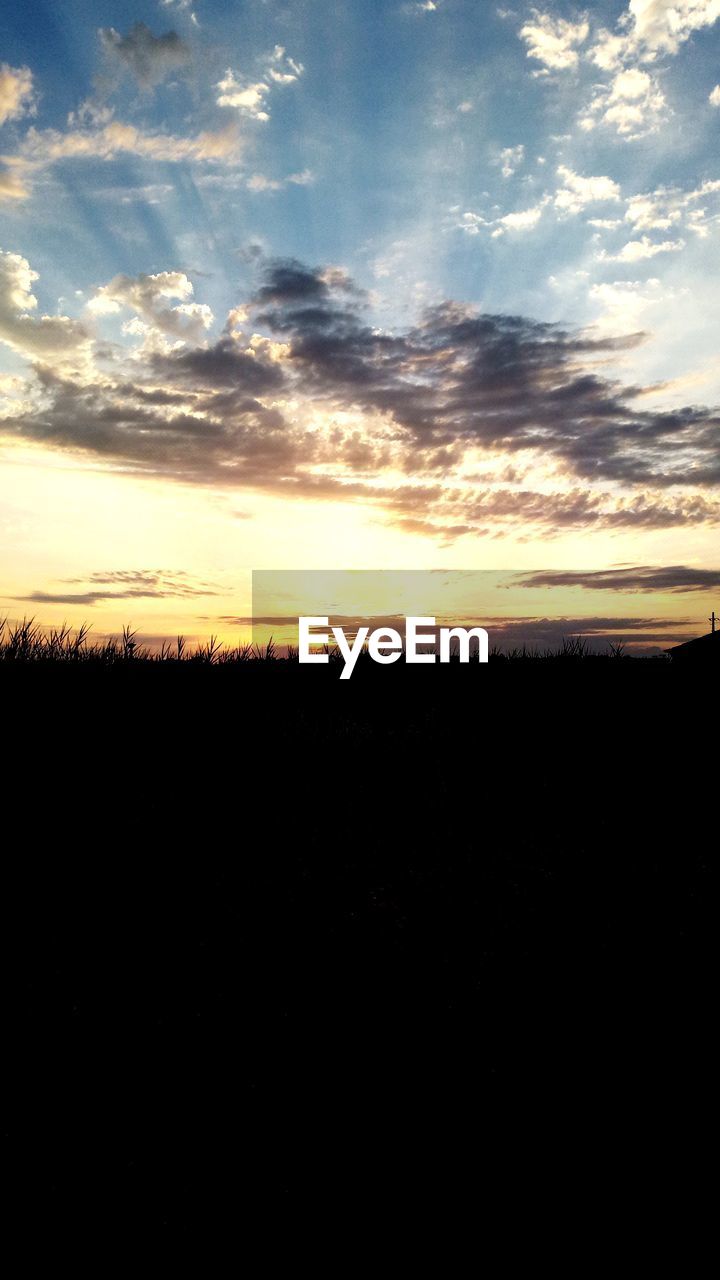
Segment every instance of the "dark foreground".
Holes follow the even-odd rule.
[[[702,733],[712,699],[708,674],[650,661],[446,668],[370,668],[341,685],[332,672],[267,662],[224,667],[127,663],[106,669],[50,664],[2,667],[5,905],[11,990],[20,1014],[10,1051],[22,1085],[11,1093],[12,1170],[21,1208],[43,1222],[119,1221],[183,1234],[204,1220],[227,1223],[268,1211],[278,1224],[295,1207],[327,1217],[334,1205],[398,1200],[417,1182],[425,1196],[477,1203],[479,1180],[489,1173],[497,1195],[529,1176],[539,1193],[562,1123],[571,1120],[566,1172],[597,1164],[605,1143],[629,1143],[651,1161],[684,1135],[702,1101],[712,1020],[709,877],[717,846],[716,761]],[[625,1181],[629,1158],[616,1146],[614,1179]]]

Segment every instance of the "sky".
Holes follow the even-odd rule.
[[[701,632],[720,601],[720,289],[720,0],[650,0],[506,7],[473,0],[197,0],[35,3],[5,6],[0,20],[0,596],[0,616],[91,625],[98,636],[132,622],[147,636],[243,638],[254,569],[470,569],[562,574],[543,611],[561,610],[568,629],[643,638],[649,647]],[[535,581],[526,615],[544,616]]]

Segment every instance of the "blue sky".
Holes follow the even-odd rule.
[[[196,267],[212,274],[212,301],[232,305],[234,287],[244,279],[236,251],[255,238],[272,252],[312,262],[343,262],[367,288],[384,281],[383,260],[403,283],[403,303],[411,306],[408,287],[480,303],[489,309],[520,309],[545,318],[589,319],[593,310],[582,289],[549,290],[547,280],[581,264],[600,282],[617,277],[617,265],[599,262],[590,216],[623,216],[618,201],[592,203],[579,217],[544,213],[533,233],[471,236],[459,229],[467,212],[487,218],[525,211],[559,188],[558,164],[584,176],[608,175],[622,187],[623,198],[676,185],[689,192],[716,176],[720,112],[707,101],[720,75],[720,25],[697,29],[676,50],[640,64],[657,79],[666,102],[661,124],[652,120],[629,140],[610,125],[585,133],[576,125],[597,84],[610,79],[584,57],[568,69],[547,68],[517,33],[533,18],[529,5],[507,10],[472,0],[447,0],[434,10],[373,0],[358,3],[247,3],[94,4],[90,23],[87,4],[78,3],[11,6],[5,10],[1,35],[9,63],[30,67],[36,89],[35,115],[6,123],[3,151],[21,144],[26,128],[68,130],[67,117],[93,96],[124,122],[181,136],[229,125],[230,115],[240,115],[247,150],[241,170],[217,173],[218,166],[154,162],[120,154],[114,161],[65,160],[40,176],[31,221],[25,209],[3,208],[2,234],[41,273],[38,298],[50,308],[60,295],[91,289],[117,273]],[[187,47],[189,61],[144,90],[128,68],[121,76],[101,50],[100,27],[126,34],[141,21],[157,36],[175,29]],[[261,81],[264,57],[279,43],[305,69],[294,84],[273,87],[267,96],[269,120],[259,121],[217,104],[217,85],[229,67],[243,83]],[[639,263],[634,276],[677,279],[679,263],[672,252]],[[313,181],[263,192],[249,192],[243,182],[258,172],[274,183],[309,170]],[[591,28],[615,30],[625,4],[593,5]],[[707,266],[706,246],[691,243],[682,254],[682,278]],[[511,176],[503,176],[502,151],[523,146],[524,154]],[[606,253],[627,243],[627,223],[615,234],[598,234]],[[582,11],[562,3],[551,14],[572,23]],[[105,73],[113,88],[96,94],[93,83]],[[401,307],[396,288],[379,285]]]
[[[6,460],[37,468],[42,450],[80,471],[123,473],[162,485],[199,486],[225,503],[229,484],[240,501],[305,501],[288,520],[313,523],[338,504],[372,510],[367,556],[378,559],[375,524],[420,541],[412,562],[458,544],[471,565],[480,539],[509,539],[508,555],[542,528],[565,560],[607,561],[610,537],[623,539],[621,554],[655,564],[677,553],[707,564],[717,535],[718,263],[720,209],[720,0],[631,0],[582,6],[374,0],[262,0],[36,3],[6,7],[0,20],[0,368]],[[500,411],[485,379],[486,415],[475,414],[467,377],[459,399],[457,373],[489,358],[483,335],[439,322],[437,308],[450,305],[477,316],[519,317],[523,360],[511,376],[527,380],[539,322],[560,324],[571,339],[527,385],[528,404],[538,403],[536,424],[487,425]],[[542,399],[553,377],[577,395],[581,369],[595,380],[592,415],[585,404],[559,436]],[[301,288],[326,310],[308,322],[278,283],[278,270],[291,259],[307,273]],[[208,389],[198,370],[229,351],[254,361],[235,368],[232,385]],[[401,398],[426,376],[438,411],[430,423]],[[318,324],[343,347],[343,364],[317,352]],[[492,353],[505,348],[509,330],[504,319],[494,330]],[[685,414],[668,446],[669,417]],[[342,546],[363,538],[352,521]],[[259,558],[271,543],[258,525]],[[404,336],[391,359],[388,336]],[[580,437],[592,417],[593,445]]]

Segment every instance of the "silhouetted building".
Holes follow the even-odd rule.
[[[678,645],[666,651],[674,660],[709,661],[720,662],[720,630],[715,630],[705,635]]]

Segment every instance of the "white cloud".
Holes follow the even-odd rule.
[[[720,16],[720,0],[629,0],[628,8],[618,21],[618,30],[614,33],[602,29],[590,52],[590,59],[603,69],[614,70],[629,61],[652,62],[663,54],[674,55],[693,32],[712,25]]]
[[[87,352],[89,341],[87,331],[79,322],[63,315],[35,315],[38,305],[37,299],[32,292],[33,283],[39,278],[26,259],[18,254],[0,251],[0,341],[30,358],[50,362],[61,361],[66,358],[82,359]]]
[[[486,219],[471,211],[462,214],[461,221],[457,226],[467,234],[475,236],[479,233],[481,227],[490,225]],[[382,274],[386,275],[390,273],[383,270]]]
[[[557,171],[564,185],[556,192],[554,203],[557,208],[566,213],[578,213],[587,205],[602,202],[618,202],[621,197],[621,189],[615,181],[606,176],[583,177],[562,164]]]
[[[472,211],[467,211],[462,214],[459,222],[450,223],[454,228],[472,236],[480,234],[481,229],[486,228],[491,231],[492,238],[500,238],[507,232],[530,230],[536,226],[551,198],[546,195],[535,205],[527,209],[511,212],[496,218],[488,219]]]
[[[247,117],[264,122],[270,119],[267,99],[274,85],[286,86],[297,81],[304,72],[303,65],[295,61],[287,55],[284,47],[279,45],[266,57],[262,78],[254,80],[240,77],[229,67],[224,76],[215,86],[219,93],[216,100],[219,106],[234,108]]]
[[[216,88],[220,91],[217,100],[218,105],[237,109],[243,114],[257,120],[266,121],[270,119],[269,112],[265,110],[265,99],[270,90],[270,86],[263,81],[253,83],[238,81],[232,69],[228,69],[224,77],[217,83]]]
[[[206,305],[192,302],[193,284],[183,272],[176,271],[131,277],[119,275],[99,289],[87,305],[88,310],[98,317],[120,312],[123,307],[131,309],[145,326],[180,341],[199,342],[214,320],[212,310]],[[124,331],[131,334],[146,333],[131,322],[124,327]],[[176,306],[169,306],[168,302],[174,299],[180,300]]]
[[[589,132],[597,125],[613,126],[620,136],[632,141],[655,130],[667,115],[665,97],[655,78],[638,68],[627,68],[617,72],[609,86],[598,89],[585,116],[580,119],[580,127]]]
[[[29,194],[29,189],[24,179],[24,165],[13,158],[3,157],[5,164],[0,170],[0,202],[27,198]]]
[[[536,205],[523,211],[510,213],[498,219],[499,227],[493,235],[503,234],[503,230],[520,231],[532,229],[539,221],[549,198],[545,198]]]
[[[273,82],[284,85],[297,81],[304,71],[303,65],[297,62],[287,55],[284,47],[277,44],[269,58],[266,74]]]
[[[614,255],[601,254],[600,257],[605,260],[624,262],[635,262],[652,258],[661,253],[681,251],[685,246],[685,240],[654,242],[647,236],[643,236],[639,239],[631,241],[625,244],[618,254]]]
[[[309,169],[308,169],[289,175],[286,181],[291,184],[303,186],[310,185],[315,181],[315,175],[313,171]]]
[[[247,181],[246,186],[251,192],[258,193],[262,193],[281,190],[283,183],[281,180],[271,179],[261,174],[253,174]]]
[[[588,56],[590,61],[603,70],[613,71],[622,66],[623,60],[628,52],[628,42],[626,37],[622,35],[615,35],[606,30],[601,30],[598,34],[597,41],[590,50]]]
[[[665,230],[680,221],[681,213],[679,208],[668,208],[668,199],[663,199],[664,195],[672,197],[672,193],[658,192],[652,194],[635,196],[630,199],[625,215],[626,220],[632,222],[637,230]]]
[[[195,11],[190,8],[194,0],[160,0],[160,4],[164,7],[172,8],[181,11],[189,11],[190,20],[195,27],[199,27],[200,24]]]
[[[710,227],[718,220],[718,212],[714,212],[707,218],[707,202],[716,207],[717,198],[720,194],[720,180],[707,180],[694,190],[684,191],[678,188],[659,188],[653,192],[637,195],[630,198],[625,214],[625,220],[631,223],[636,231],[667,230],[681,225],[703,238],[709,234]]]
[[[628,6],[618,23],[615,32],[600,29],[588,55],[590,60],[603,70],[615,73],[610,85],[598,90],[579,125],[587,132],[599,124],[614,126],[620,136],[630,139],[641,137],[657,129],[667,115],[665,97],[656,79],[642,69],[642,64],[655,62],[661,55],[674,55],[693,32],[713,25],[720,16],[720,0],[629,0]],[[710,95],[710,102],[720,106],[720,85],[715,102]]]
[[[602,331],[611,334],[637,332],[642,326],[645,313],[654,306],[667,301],[673,296],[671,292],[663,291],[660,280],[655,277],[645,281],[625,280],[595,284],[589,290],[589,298],[602,308],[595,322]]]
[[[233,160],[239,158],[242,142],[234,124],[216,132],[206,131],[192,137],[173,136],[158,131],[144,132],[135,126],[118,121],[114,121],[99,129],[71,130],[65,133],[51,129],[39,131],[33,128],[28,131],[23,144],[23,155],[28,160],[42,165],[66,158],[88,158],[111,159],[118,154],[125,153],[160,161],[196,160],[200,161]]]
[[[519,36],[528,46],[527,57],[540,61],[547,70],[561,70],[574,69],[578,64],[577,46],[583,44],[589,33],[589,22],[584,18],[575,23],[533,9],[531,19],[520,29]]]
[[[9,120],[16,119],[24,115],[32,108],[33,90],[33,79],[30,69],[26,67],[14,68],[3,62],[0,66],[0,126]]]
[[[694,31],[712,25],[720,16],[720,0],[630,0],[625,20],[630,39],[649,58],[664,52],[674,54]]]
[[[712,106],[720,108],[720,84],[717,84],[711,92],[708,99],[709,102]]]
[[[500,153],[499,160],[503,177],[508,178],[514,174],[517,168],[523,164],[525,157],[524,145],[520,144],[519,145],[502,149]]]
[[[253,174],[247,181],[246,185],[249,190],[255,193],[277,192],[287,185],[307,186],[314,182],[315,176],[311,170],[307,169],[290,175],[282,179],[272,179],[262,174]]]

